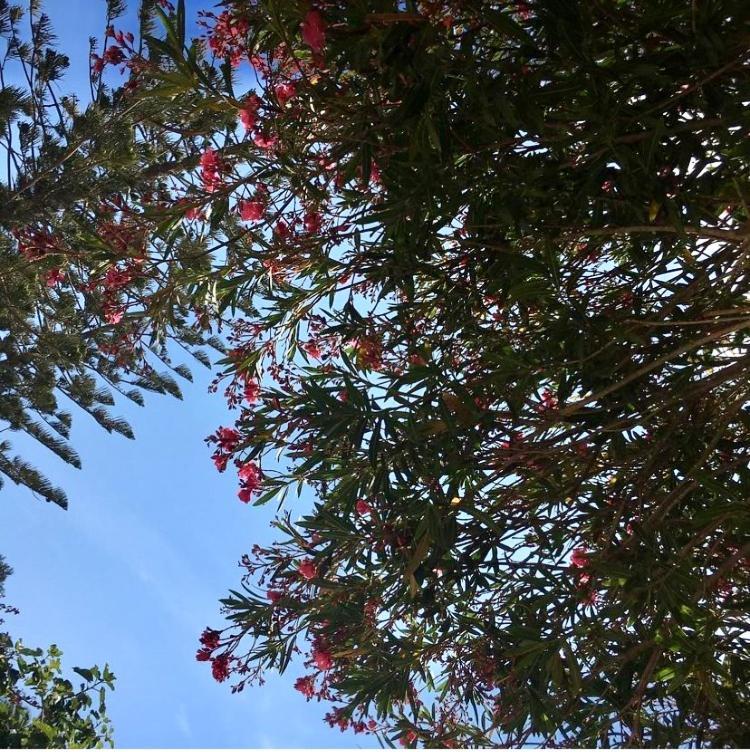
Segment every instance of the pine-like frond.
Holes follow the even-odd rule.
[[[18,485],[23,485],[44,498],[49,502],[54,503],[66,510],[69,503],[63,489],[53,486],[47,478],[39,473],[35,468],[16,455],[11,461],[4,453],[0,453],[0,472]]]
[[[81,468],[81,463],[80,458],[76,451],[65,441],[58,438],[48,431],[39,423],[33,421],[29,421],[24,424],[23,429],[30,435],[66,462],[79,469]]]

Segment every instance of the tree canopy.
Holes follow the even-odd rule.
[[[228,624],[203,633],[197,659],[211,662],[214,677],[242,689],[302,653],[309,672],[294,684],[303,694],[334,703],[327,721],[409,746],[488,746],[554,743],[578,746],[740,746],[748,741],[750,645],[746,628],[750,563],[748,362],[749,298],[748,3],[734,0],[705,3],[578,0],[294,3],[260,0],[202,13],[203,39],[187,39],[184,3],[159,2],[152,12],[162,26],[144,29],[139,43],[114,27],[93,62],[95,76],[115,65],[127,75],[119,106],[141,113],[133,137],[140,173],[152,191],[120,187],[113,214],[143,232],[149,293],[124,306],[113,332],[133,315],[167,337],[231,326],[219,381],[237,420],[209,437],[217,470],[237,472],[240,502],[294,504],[295,491],[312,488],[316,507],[299,521],[279,512],[280,543],[244,556],[241,585],[222,601]],[[36,255],[28,273],[89,263],[59,244]],[[9,245],[8,255],[23,255],[22,239]],[[131,277],[117,291],[137,290]]]
[[[178,338],[183,351],[206,366],[211,359],[200,345],[223,347],[215,338],[208,344],[201,332],[188,323],[186,304],[169,293],[170,267],[178,266],[174,248],[150,238],[150,232],[161,224],[159,182],[144,169],[157,161],[165,144],[146,128],[147,111],[106,86],[101,76],[92,76],[91,100],[58,94],[70,60],[56,49],[53,29],[39,2],[30,3],[28,11],[0,0],[0,149],[6,168],[0,182],[0,420],[2,431],[24,431],[67,462],[80,468],[81,460],[69,440],[73,407],[86,412],[105,429],[133,439],[132,427],[111,412],[116,393],[142,406],[144,390],[182,396],[176,378],[192,377],[186,364],[173,363],[166,342]],[[65,508],[67,494],[21,457],[11,455],[11,441],[0,440],[0,486],[4,477]],[[105,9],[108,26],[124,9],[123,3],[110,0]],[[157,314],[157,291],[169,302],[169,321]],[[145,2],[142,17],[144,34],[154,22]],[[137,201],[137,210],[129,211],[127,199]]]

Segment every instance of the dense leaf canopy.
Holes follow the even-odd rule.
[[[198,330],[232,317],[231,348],[222,363],[227,397],[238,419],[209,438],[218,470],[236,469],[241,501],[288,500],[305,484],[315,492],[315,509],[296,524],[286,511],[277,520],[283,541],[244,557],[242,586],[223,601],[229,625],[204,632],[198,658],[239,689],[303,651],[310,672],[295,684],[305,695],[335,702],[328,722],[410,745],[740,746],[748,743],[750,643],[746,626],[750,559],[748,345],[750,324],[748,3],[740,1],[532,0],[525,2],[281,2],[258,0],[203,14],[204,40],[186,40],[184,4],[159,3],[164,32],[146,31],[142,49],[117,30],[94,70],[122,65],[129,75],[122,99],[142,111],[137,139],[143,176],[160,196],[130,190],[122,198],[149,248],[161,250],[151,293],[133,309],[166,332],[188,307]]]

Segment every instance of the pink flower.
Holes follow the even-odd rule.
[[[208,148],[202,153],[200,160],[201,174],[203,183],[206,191],[211,192],[215,191],[220,185],[220,160],[215,150]]]
[[[254,404],[258,402],[260,393],[260,386],[257,380],[251,379],[246,382],[243,395],[245,400],[250,404]]]
[[[274,149],[278,141],[278,137],[274,135],[270,136],[264,136],[260,133],[256,133],[253,137],[253,141],[255,145],[261,148],[269,150]]]
[[[314,694],[314,676],[299,677],[294,684],[294,688],[299,691],[309,700]]]
[[[371,513],[371,507],[367,504],[365,500],[359,498],[356,502],[355,508],[357,513],[362,516],[367,515]]]
[[[590,558],[586,549],[580,546],[573,551],[570,558],[570,562],[573,567],[580,568],[586,567],[589,563]]]
[[[229,655],[223,654],[218,656],[212,660],[212,675],[217,682],[223,682],[229,675]]]
[[[302,348],[307,354],[316,359],[320,359],[322,353],[318,344],[313,340],[302,344]]]
[[[239,112],[239,116],[246,132],[248,132],[254,129],[257,123],[257,116],[258,110],[263,101],[255,94],[250,94],[245,101],[244,106]]]
[[[240,491],[238,493],[238,498],[244,503],[249,502],[253,494],[260,488],[261,482],[261,474],[260,470],[255,462],[251,461],[246,463],[239,469],[238,476],[242,484]]]
[[[238,474],[241,484],[240,490],[238,492],[238,498],[244,503],[248,503],[252,498],[253,494],[259,490],[261,483],[261,472],[257,464],[253,461],[249,461],[240,467]]]
[[[196,654],[196,661],[207,661],[211,660],[212,651],[209,647],[205,647],[199,649]]]
[[[371,370],[377,371],[383,368],[382,351],[382,344],[372,338],[366,337],[362,337],[354,340],[349,343],[355,352],[359,364],[366,367]]]
[[[274,233],[282,240],[287,239],[290,235],[290,230],[288,224],[283,220],[279,220],[276,225],[274,229]]]
[[[241,109],[239,113],[240,120],[244,127],[246,132],[253,130],[256,126],[257,118],[256,114],[246,109]]]
[[[265,210],[265,206],[264,202],[257,200],[241,200],[237,204],[241,219],[244,221],[257,221],[263,218]]]
[[[274,90],[279,103],[282,107],[290,100],[296,96],[296,86],[292,83],[282,83],[275,86]]]
[[[64,273],[59,269],[56,268],[49,271],[46,276],[46,287],[52,287],[56,286],[60,282],[64,281],[65,277]]]
[[[313,560],[309,559],[304,559],[300,564],[298,570],[300,574],[304,579],[309,580],[314,579],[317,575],[317,568]]]
[[[105,310],[105,318],[106,322],[112,325],[116,325],[122,320],[124,313],[124,308],[112,306],[108,306]]]
[[[254,461],[250,461],[241,467],[238,473],[238,477],[243,481],[249,484],[256,484],[260,479],[260,471],[257,465]]]
[[[218,443],[221,449],[226,452],[233,452],[240,438],[240,434],[235,429],[229,428],[219,427],[216,435]]]
[[[301,27],[303,41],[316,53],[320,53],[325,45],[325,35],[326,23],[323,17],[318,11],[313,9],[307,13]]]
[[[315,211],[307,211],[304,217],[303,224],[306,231],[311,234],[318,232],[320,230],[322,221],[320,213]]]
[[[400,739],[401,746],[406,747],[412,744],[416,741],[418,737],[417,733],[410,729],[405,736]]]
[[[325,671],[331,668],[333,664],[332,656],[327,650],[319,649],[313,650],[313,661],[318,669]]]
[[[204,646],[210,649],[215,649],[220,645],[221,633],[217,630],[206,628],[200,638],[200,643]]]

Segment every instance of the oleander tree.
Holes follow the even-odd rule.
[[[305,696],[330,703],[327,722],[408,746],[739,746],[748,743],[750,641],[746,627],[750,575],[748,340],[750,325],[748,4],[739,0],[705,3],[580,0],[406,2],[347,0],[226,2],[200,15],[202,37],[188,40],[185,4],[162,1],[152,14],[162,22],[134,40],[115,28],[92,60],[95,76],[116,68],[124,73],[123,106],[147,113],[138,127],[139,175],[162,186],[156,221],[148,194],[129,193],[128,205],[148,249],[163,249],[158,292],[141,300],[136,317],[168,331],[186,307],[199,329],[231,321],[230,346],[217,381],[237,419],[208,438],[217,470],[237,472],[240,503],[280,503],[278,543],[243,556],[241,584],[224,599],[225,625],[204,631],[197,657],[237,691],[301,656],[307,670],[294,684]],[[304,486],[314,494],[314,509],[295,522],[295,497]],[[204,261],[200,268],[179,261],[189,248]]]

